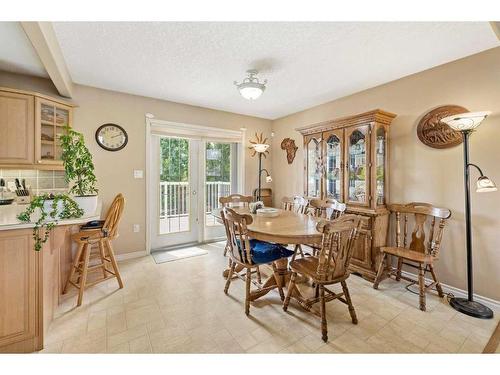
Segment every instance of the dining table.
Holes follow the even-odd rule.
[[[266,217],[251,213],[248,207],[231,207],[237,214],[247,214],[251,216],[253,220],[247,227],[249,236],[254,239],[286,245],[311,245],[321,246],[322,234],[315,229],[320,219],[308,215],[286,210],[278,209],[278,215],[274,217]],[[282,258],[273,262],[278,273],[281,286],[286,288],[291,275],[288,265],[288,258]],[[265,295],[271,290],[278,287],[276,279],[272,274],[264,283],[260,289],[253,292],[250,299],[254,300]],[[212,210],[212,214],[219,223],[222,223],[221,213],[222,207]],[[292,294],[301,297],[301,293],[295,286]],[[227,277],[230,269],[226,269],[223,273],[223,277]],[[234,272],[239,272],[242,268],[237,267]],[[294,246],[296,252],[298,247]]]

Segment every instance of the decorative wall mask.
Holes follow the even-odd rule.
[[[288,164],[292,164],[293,161],[296,155],[296,152],[298,148],[295,144],[294,140],[290,138],[285,138],[281,143],[281,149],[286,151]]]
[[[453,147],[462,143],[462,137],[460,132],[453,130],[446,124],[440,121],[442,118],[461,113],[468,112],[467,108],[455,105],[446,105],[434,109],[426,114],[420,121],[417,128],[417,135],[421,142],[430,147],[440,149]]]

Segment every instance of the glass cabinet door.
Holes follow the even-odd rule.
[[[386,202],[386,157],[387,135],[386,130],[383,126],[379,126],[376,131],[375,136],[375,154],[376,192],[376,205],[384,205]]]
[[[346,162],[347,164],[346,173],[348,173],[347,180],[347,185],[346,189],[348,198],[347,201],[354,204],[365,205],[369,204],[368,178],[369,176],[368,161],[369,149],[369,125],[353,128],[355,129],[346,129],[346,140],[347,144],[346,151]]]
[[[37,120],[36,129],[36,138],[35,145],[37,162],[41,164],[49,164],[62,165],[61,157],[62,151],[60,144],[60,137],[65,133],[65,126],[71,126],[72,118],[71,108],[64,105],[40,98],[36,98],[37,111],[36,116]]]
[[[305,138],[306,164],[306,190],[305,195],[311,197],[321,197],[322,166],[321,149],[321,137],[310,136]]]
[[[326,174],[325,185],[326,198],[332,198],[340,202],[343,202],[343,164],[343,130],[334,130],[329,132],[325,133],[324,137],[325,141],[324,147],[325,147],[325,160]]]

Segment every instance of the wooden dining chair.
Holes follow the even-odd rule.
[[[333,199],[311,199],[307,208],[306,213],[312,216],[319,218],[323,218],[329,220],[333,220],[341,216],[345,212],[346,208],[346,204],[337,201]]]
[[[419,285],[419,304],[422,311],[426,311],[426,291],[434,285],[439,296],[443,298],[444,294],[435,272],[434,263],[438,260],[444,228],[446,221],[451,215],[450,209],[435,207],[427,203],[414,202],[407,204],[393,204],[388,206],[389,210],[396,216],[396,247],[380,247],[382,257],[373,286],[377,290],[385,269],[389,267],[388,276],[394,276],[397,281],[403,279]],[[418,269],[418,281],[401,274],[403,264]],[[398,263],[395,269],[386,261],[388,255],[397,257]],[[433,281],[430,285],[425,285],[425,274],[428,270],[432,274]],[[408,233],[408,222],[410,217],[413,217],[414,225],[410,239]]]
[[[282,210],[289,211],[301,214],[305,214],[308,206],[308,201],[306,198],[299,196],[292,197],[286,197],[282,198]],[[300,254],[303,258],[304,253],[300,244],[296,244],[294,248],[295,255]]]
[[[297,213],[303,214],[305,213],[308,206],[308,201],[306,198],[299,196],[295,196],[293,197],[284,197],[282,200],[282,209],[287,211],[291,211]]]
[[[237,277],[245,281],[246,285],[245,310],[245,314],[249,316],[250,306],[250,302],[252,298],[251,286],[252,280],[252,270],[256,269],[259,265],[267,264],[272,265],[274,277],[282,300],[284,299],[284,294],[281,282],[281,276],[278,272],[274,261],[292,256],[293,252],[280,245],[249,238],[247,226],[251,224],[253,220],[251,215],[247,214],[240,215],[230,208],[225,207],[222,212],[223,219],[227,224],[229,235],[229,254],[232,261],[230,270],[225,285],[224,293],[228,294],[229,287],[237,266],[247,270],[244,276],[236,272]],[[262,287],[260,284],[254,283],[258,287],[257,293],[265,291],[275,287]]]
[[[317,230],[323,234],[321,248],[317,256],[304,257],[290,262],[292,273],[283,307],[286,312],[291,298],[297,299],[300,305],[311,311],[312,306],[316,303],[320,302],[320,310],[322,337],[323,341],[328,341],[328,334],[325,303],[337,299],[348,305],[348,308],[353,325],[358,323],[354,307],[352,303],[346,281],[350,274],[348,269],[361,224],[360,216],[355,215],[344,215],[333,221],[323,220],[317,224]],[[307,299],[293,295],[298,274],[311,278],[315,286],[315,296]],[[341,283],[342,293],[336,293],[326,288],[326,286]]]
[[[220,203],[222,207],[248,207],[250,202],[254,201],[252,196],[246,196],[239,194],[231,194],[231,195],[219,198],[219,203]]]
[[[343,215],[346,209],[346,204],[337,201],[333,199],[311,199],[308,206],[305,211],[305,213],[313,217],[325,219],[329,220],[333,220],[338,218]],[[320,248],[314,245],[309,245],[312,249],[314,256]]]
[[[231,195],[219,198],[219,202],[222,207],[248,207],[253,200],[253,196],[246,196],[238,194],[231,194]],[[229,249],[229,244],[227,240],[225,246],[223,255],[226,256]],[[229,240],[229,235],[226,227],[226,236]]]
[[[79,289],[77,303],[77,307],[82,304],[84,289],[111,278],[116,277],[120,289],[123,288],[123,284],[112,245],[112,241],[118,236],[118,226],[124,210],[125,200],[122,194],[118,194],[114,199],[100,228],[86,229],[72,235],[72,239],[78,244],[78,249],[71,268],[70,274],[63,290],[64,295],[67,291],[70,284]],[[95,271],[101,271],[103,277],[89,283],[87,281],[88,273]],[[98,251],[96,255],[98,262],[94,265],[90,266],[91,253],[94,245],[97,245]],[[76,280],[72,281],[74,276],[76,276]]]

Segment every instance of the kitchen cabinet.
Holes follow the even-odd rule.
[[[363,219],[363,229],[358,242],[355,247],[351,263],[351,269],[369,280],[374,280],[380,259],[378,247],[386,245],[387,237],[389,213],[386,207],[388,196],[388,137],[390,125],[396,115],[382,110],[376,110],[368,112],[295,129],[303,135],[304,143],[304,195],[309,198],[334,199],[347,205],[346,212],[361,215]]]
[[[73,114],[74,104],[44,95],[38,93],[6,88],[0,88],[0,168],[13,168],[63,170],[63,165],[61,157],[60,137],[63,133],[66,125],[73,127]]]
[[[54,312],[60,303],[64,284],[69,274],[72,258],[72,247],[71,234],[79,230],[79,225],[60,225],[53,229],[48,240],[40,251],[36,252],[33,247],[32,228],[4,230],[0,230],[0,353],[10,353],[31,352],[43,349],[44,336],[53,318]]]
[[[0,91],[0,164],[15,164],[26,165],[33,164],[34,158],[34,97],[30,95]]]

